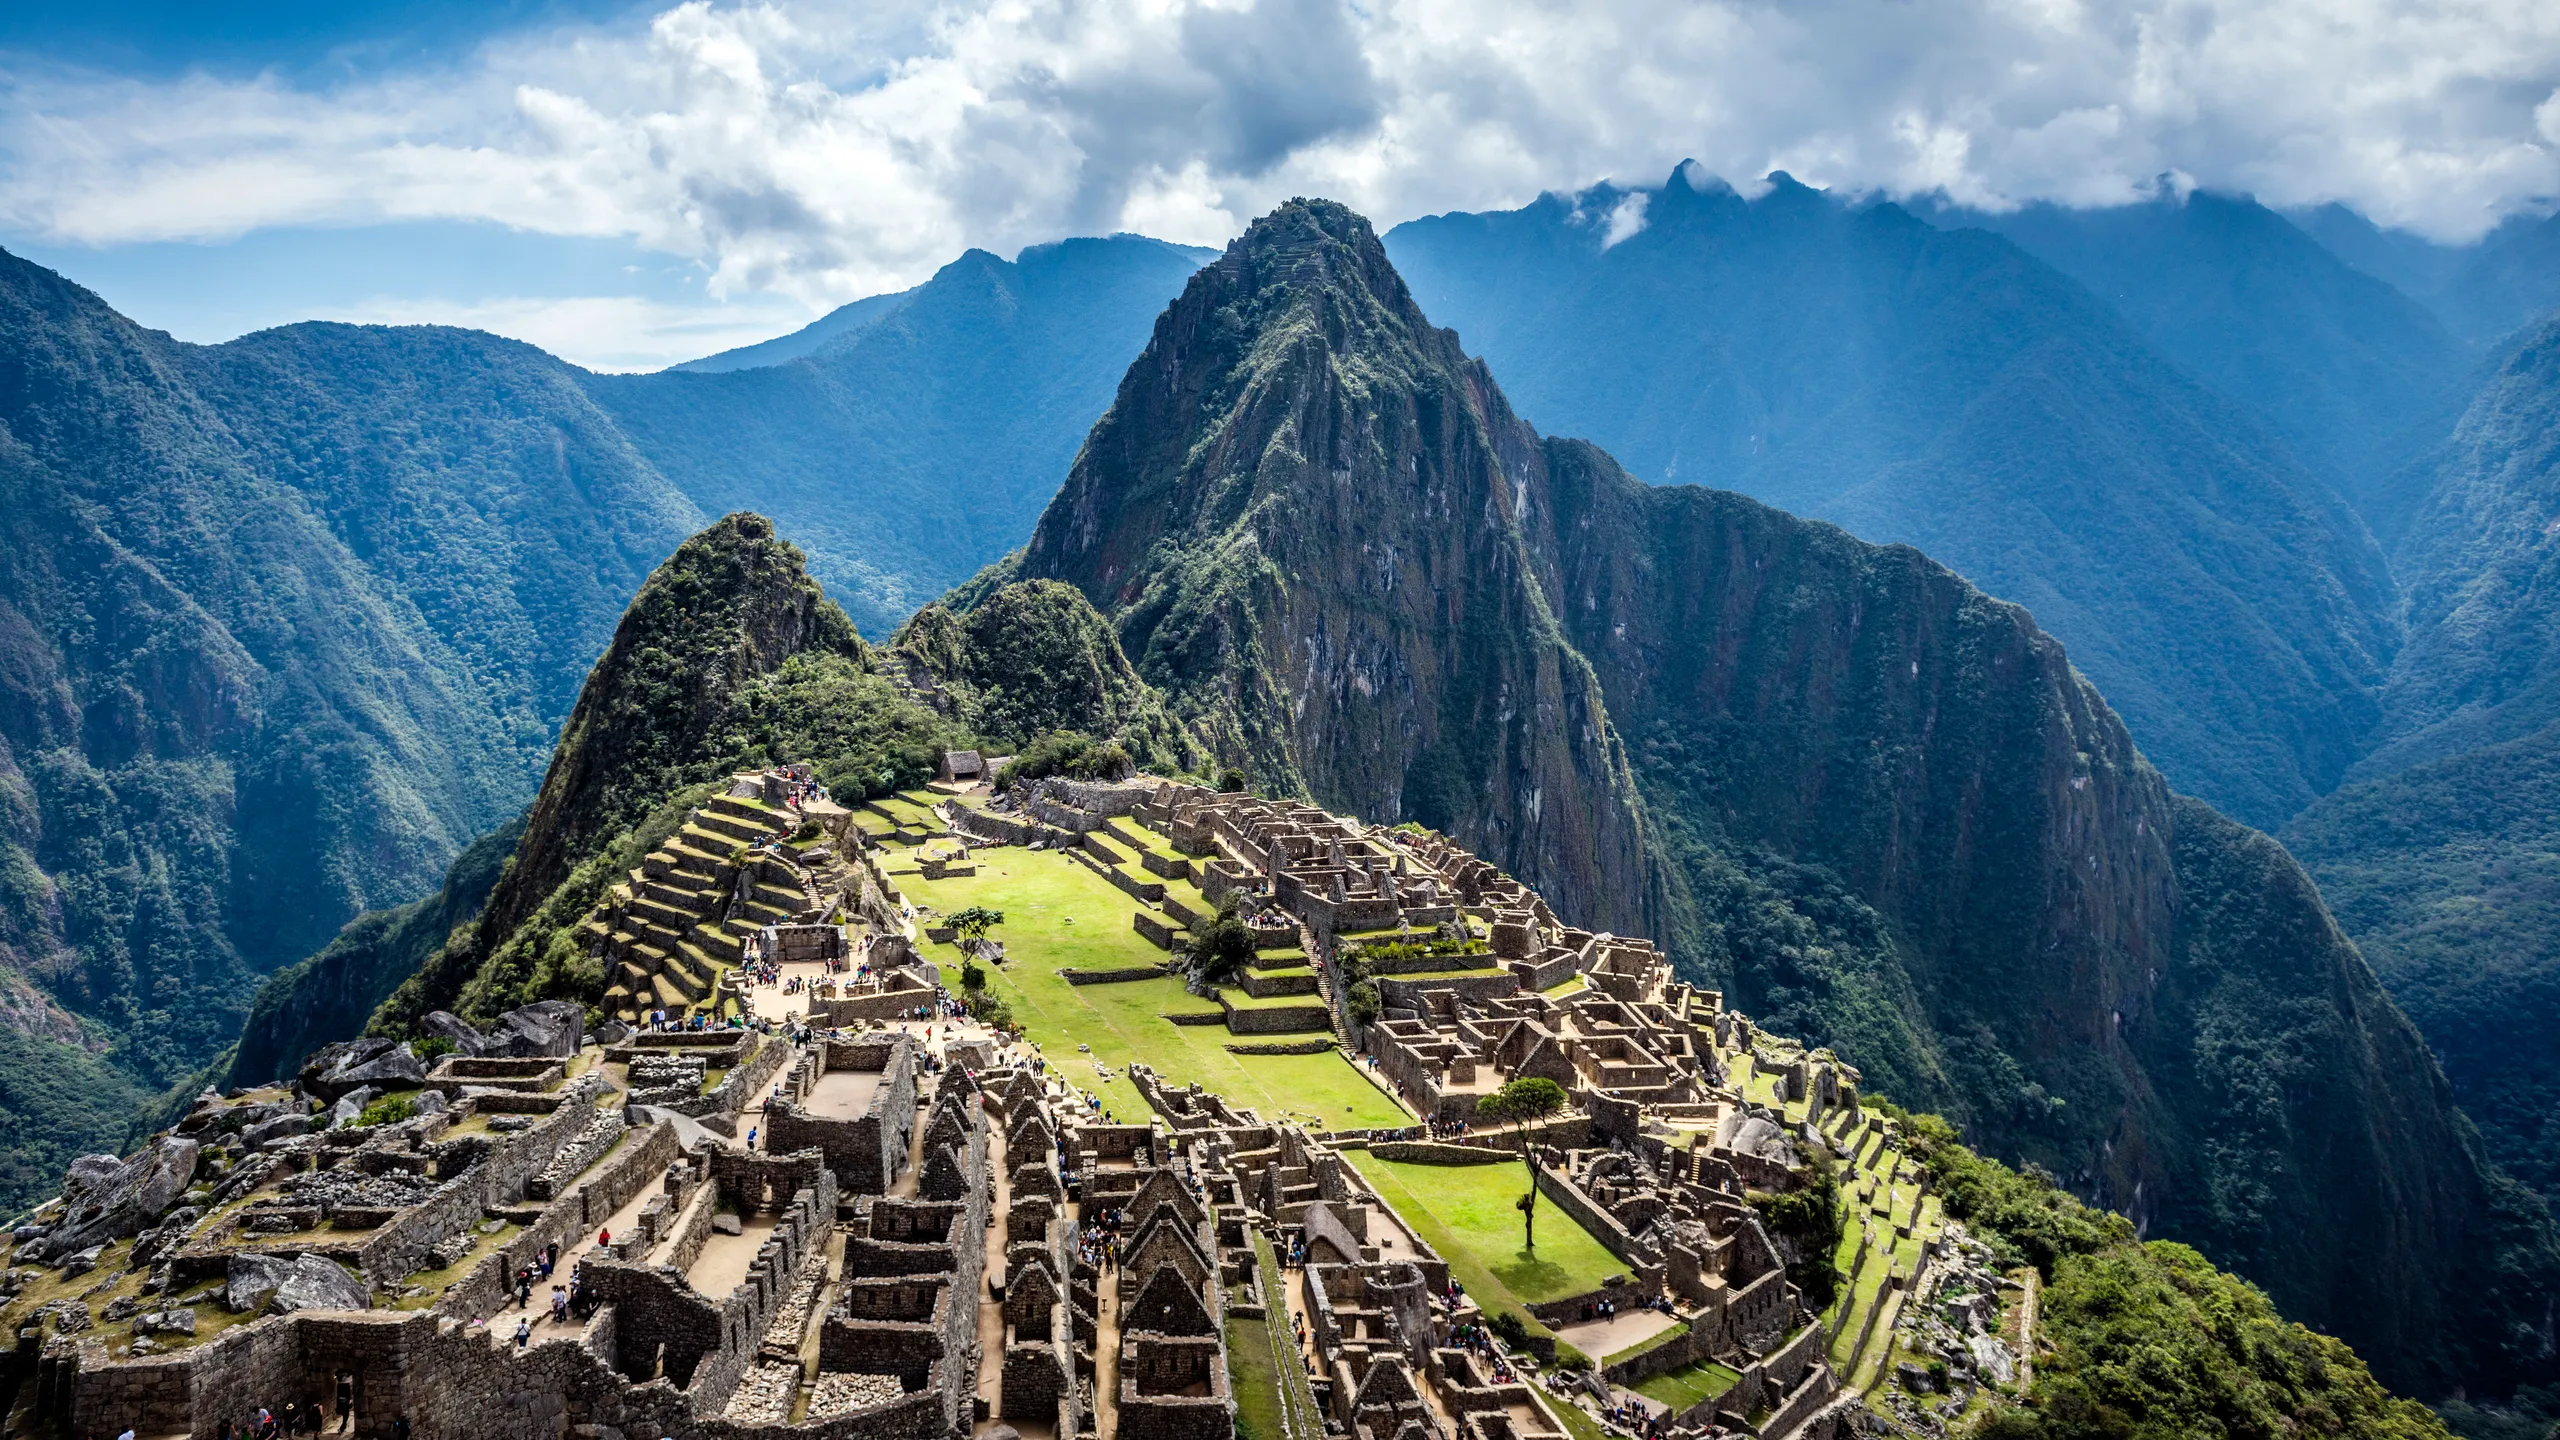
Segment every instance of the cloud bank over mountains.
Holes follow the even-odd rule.
[[[1289,194],[1330,194],[1385,222],[1446,209],[1495,207],[1609,178],[1650,185],[1685,155],[1737,182],[1782,168],[1815,185],[1900,195],[1941,191],[1964,205],[2124,203],[2170,181],[2251,190],[2273,205],[2344,201],[2379,221],[2456,242],[2560,195],[2560,8],[2541,0],[2225,0],[1801,0],[1587,0],[976,0],[726,5],[696,1],[623,21],[504,34],[452,55],[310,83],[266,74],[129,78],[0,55],[0,228],[65,244],[219,239],[265,228],[470,219],[553,235],[618,236],[701,266],[714,300],[777,293],[814,308],[918,281],[958,251],[1123,229],[1211,244]]]

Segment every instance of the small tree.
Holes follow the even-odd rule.
[[[1243,919],[1237,899],[1231,894],[1209,926],[1190,942],[1186,955],[1186,966],[1193,991],[1203,994],[1233,981],[1249,968],[1256,952],[1254,935]]]
[[[1524,1164],[1530,1179],[1530,1187],[1515,1205],[1523,1213],[1525,1248],[1534,1253],[1534,1218],[1537,1193],[1538,1166],[1534,1138],[1530,1130],[1567,1107],[1569,1096],[1556,1082],[1542,1077],[1519,1077],[1479,1103],[1477,1114],[1496,1123],[1514,1125]]]
[[[947,923],[958,938],[964,942],[983,938],[989,929],[1005,922],[1004,912],[974,905],[948,917]]]
[[[987,978],[986,971],[973,960],[963,962],[960,979],[964,995],[975,996],[985,989]]]

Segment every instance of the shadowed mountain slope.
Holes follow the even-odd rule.
[[[25,1035],[103,1052],[121,1083],[156,1090],[199,1070],[236,1036],[259,974],[314,949],[352,915],[429,889],[461,846],[522,806],[566,700],[544,669],[599,643],[656,549],[683,534],[691,506],[633,455],[557,362],[516,343],[461,331],[295,327],[205,349],[138,328],[51,271],[0,256],[0,748],[6,820],[0,839],[0,949]],[[121,1140],[126,1116],[97,1114],[42,1141],[93,1150]],[[26,1056],[62,1060],[53,1082],[102,1095],[91,1060],[32,1042]],[[437,378],[417,383],[419,356],[436,356]]]
[[[2471,352],[2429,310],[2394,287],[2350,266],[2285,218],[2245,197],[2198,191],[2125,206],[2078,210],[2042,203],[2002,215],[1952,208],[1918,210],[1936,225],[1991,230],[2080,283],[2124,317],[2158,352],[2265,422],[2319,475],[2339,487],[2379,535],[2393,536],[2421,497],[2398,487],[2410,459],[2444,433],[2460,410],[2459,388],[2472,364]]]
[[[2423,466],[2431,490],[2395,560],[2407,577],[2408,639],[2385,694],[2385,740],[2341,788],[2287,825],[2285,838],[2319,878],[2340,916],[2441,1057],[2458,1099],[2481,1123],[2493,1154],[2546,1196],[2560,1196],[2560,1053],[2547,1040],[2560,1019],[2560,718],[2560,372],[2560,318],[2513,344],[2448,441]]]
[[[2417,1036],[2335,928],[2306,877],[2273,843],[2170,791],[2110,710],[2030,619],[1908,548],[1874,546],[1724,492],[1641,485],[1589,444],[1542,439],[1510,411],[1486,370],[1425,319],[1364,221],[1329,202],[1294,202],[1254,225],[1169,308],[1026,550],[980,584],[1020,575],[1071,582],[1116,622],[1124,646],[1224,760],[1335,808],[1436,824],[1539,886],[1573,923],[1662,935],[1688,975],[1726,986],[1743,1008],[1842,1052],[1897,1098],[1947,1108],[1993,1149],[2044,1163],[2079,1188],[2242,1269],[2299,1316],[2351,1338],[2401,1383],[2427,1391],[2549,1364],[2524,1335],[2554,1290],[2548,1216],[2486,1164]]]
[[[1692,185],[1685,170],[1660,189],[1545,198],[1518,212],[1433,217],[1396,227],[1388,246],[1427,310],[1456,325],[1538,423],[1599,441],[1647,481],[1704,481],[1845,526],[1865,539],[1914,543],[1989,591],[2028,605],[2108,693],[2164,771],[2238,815],[2272,824],[2332,786],[2355,757],[2392,644],[2389,579],[2360,522],[2267,425],[2165,359],[2104,302],[2009,242],[1977,230],[1939,231],[1892,204],[1853,208],[1781,176],[1755,201],[1714,182]]]

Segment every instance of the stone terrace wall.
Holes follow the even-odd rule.
[[[1558,1170],[1542,1166],[1536,1174],[1540,1193],[1550,1199],[1594,1236],[1618,1259],[1635,1271],[1647,1294],[1661,1287],[1665,1265],[1657,1253],[1638,1242],[1619,1220]]]

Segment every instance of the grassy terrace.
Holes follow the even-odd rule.
[[[1638,1393],[1680,1412],[1729,1389],[1741,1378],[1737,1371],[1711,1361],[1700,1361],[1646,1380],[1632,1387]]]
[[[1549,1201],[1540,1200],[1537,1214],[1538,1249],[1533,1253],[1523,1249],[1521,1217],[1514,1204],[1528,1186],[1524,1169],[1516,1165],[1434,1166],[1382,1160],[1364,1151],[1349,1151],[1346,1157],[1416,1233],[1449,1263],[1453,1276],[1489,1311],[1510,1310],[1529,1320],[1524,1307],[1590,1290],[1626,1268],[1593,1237]]]
[[[1292,1115],[1324,1130],[1409,1124],[1412,1117],[1335,1052],[1300,1056],[1238,1056],[1223,1048],[1233,1037],[1220,1025],[1176,1026],[1161,1018],[1166,1013],[1220,1013],[1215,1002],[1191,996],[1172,978],[1072,987],[1054,973],[1059,967],[1104,970],[1164,964],[1168,957],[1131,928],[1138,904],[1092,871],[1061,854],[1008,847],[982,852],[976,876],[938,880],[902,875],[895,882],[910,899],[946,915],[976,904],[1003,911],[1007,921],[990,933],[1007,946],[1007,963],[991,972],[990,983],[1063,1079],[1101,1096],[1104,1104],[1125,1119],[1149,1113],[1124,1074],[1129,1061],[1143,1060],[1177,1085],[1198,1082],[1273,1119]],[[925,952],[943,968],[946,984],[957,991],[961,957],[956,947],[926,943]],[[1093,1072],[1097,1061],[1113,1071],[1107,1083]],[[1077,1052],[1078,1043],[1092,1046],[1091,1056]]]

